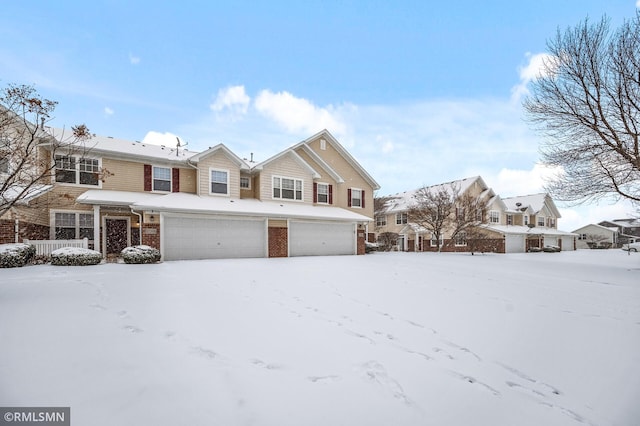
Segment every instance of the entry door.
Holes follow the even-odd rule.
[[[105,230],[106,246],[106,254],[118,254],[125,248],[130,245],[130,239],[129,220],[125,218],[120,219],[118,218],[105,218],[105,224],[106,232]]]

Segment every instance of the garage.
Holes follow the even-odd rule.
[[[505,234],[505,253],[524,253],[526,249],[525,244],[526,246],[526,239],[524,235],[516,234]]]
[[[356,225],[353,223],[289,221],[289,256],[324,255],[351,255],[356,254]]]
[[[562,251],[572,251],[576,248],[574,243],[575,237],[571,235],[564,235],[559,238],[560,242],[561,240],[561,245]]]
[[[266,257],[267,252],[265,219],[246,219],[164,214],[162,220],[161,242],[164,260],[206,259],[227,258],[245,258]]]

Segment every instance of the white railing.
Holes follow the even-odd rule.
[[[35,246],[36,250],[36,255],[50,256],[52,251],[61,248],[67,247],[88,248],[88,238],[82,238],[84,239],[72,240],[30,240],[26,239],[22,242]]]

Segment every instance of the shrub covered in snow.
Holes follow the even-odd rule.
[[[121,255],[125,263],[130,264],[143,264],[154,263],[159,262],[161,258],[161,254],[159,250],[149,246],[145,245],[136,245],[138,246],[127,247],[121,251]]]
[[[65,247],[53,251],[51,254],[51,264],[61,266],[79,266],[94,265],[98,264],[102,261],[102,257],[101,253],[90,249],[70,247]]]
[[[25,265],[34,258],[36,251],[35,247],[32,245],[21,243],[14,244],[0,244],[0,268],[4,268],[21,267]]]

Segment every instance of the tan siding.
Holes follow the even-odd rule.
[[[202,196],[210,195],[210,169],[214,169],[225,170],[229,172],[229,196],[233,198],[240,198],[240,182],[239,184],[240,172],[239,167],[225,155],[221,152],[217,152],[214,154],[206,157],[198,163],[199,179],[198,193]]]
[[[287,228],[287,220],[281,220],[273,219],[269,219],[268,222],[268,227],[274,227],[283,228]]]
[[[303,202],[308,203],[313,203],[313,197],[312,193],[313,187],[313,182],[312,175],[290,155],[286,155],[266,165],[262,171],[261,174],[260,199],[267,200],[273,200],[273,195],[272,186],[273,176],[277,176],[289,178],[303,179]]]
[[[192,193],[196,193],[197,189],[197,171],[194,169],[188,169],[180,168],[180,192]]]
[[[144,165],[141,163],[103,158],[102,161],[102,166],[107,172],[104,181],[102,185],[102,189],[109,190],[140,192],[144,192]]]
[[[75,202],[76,198],[87,190],[87,188],[68,186],[56,186],[49,192],[31,201],[28,206],[20,206],[16,208],[20,220],[36,224],[50,226],[50,210],[78,210],[91,211],[94,209],[89,205],[79,204]]]

